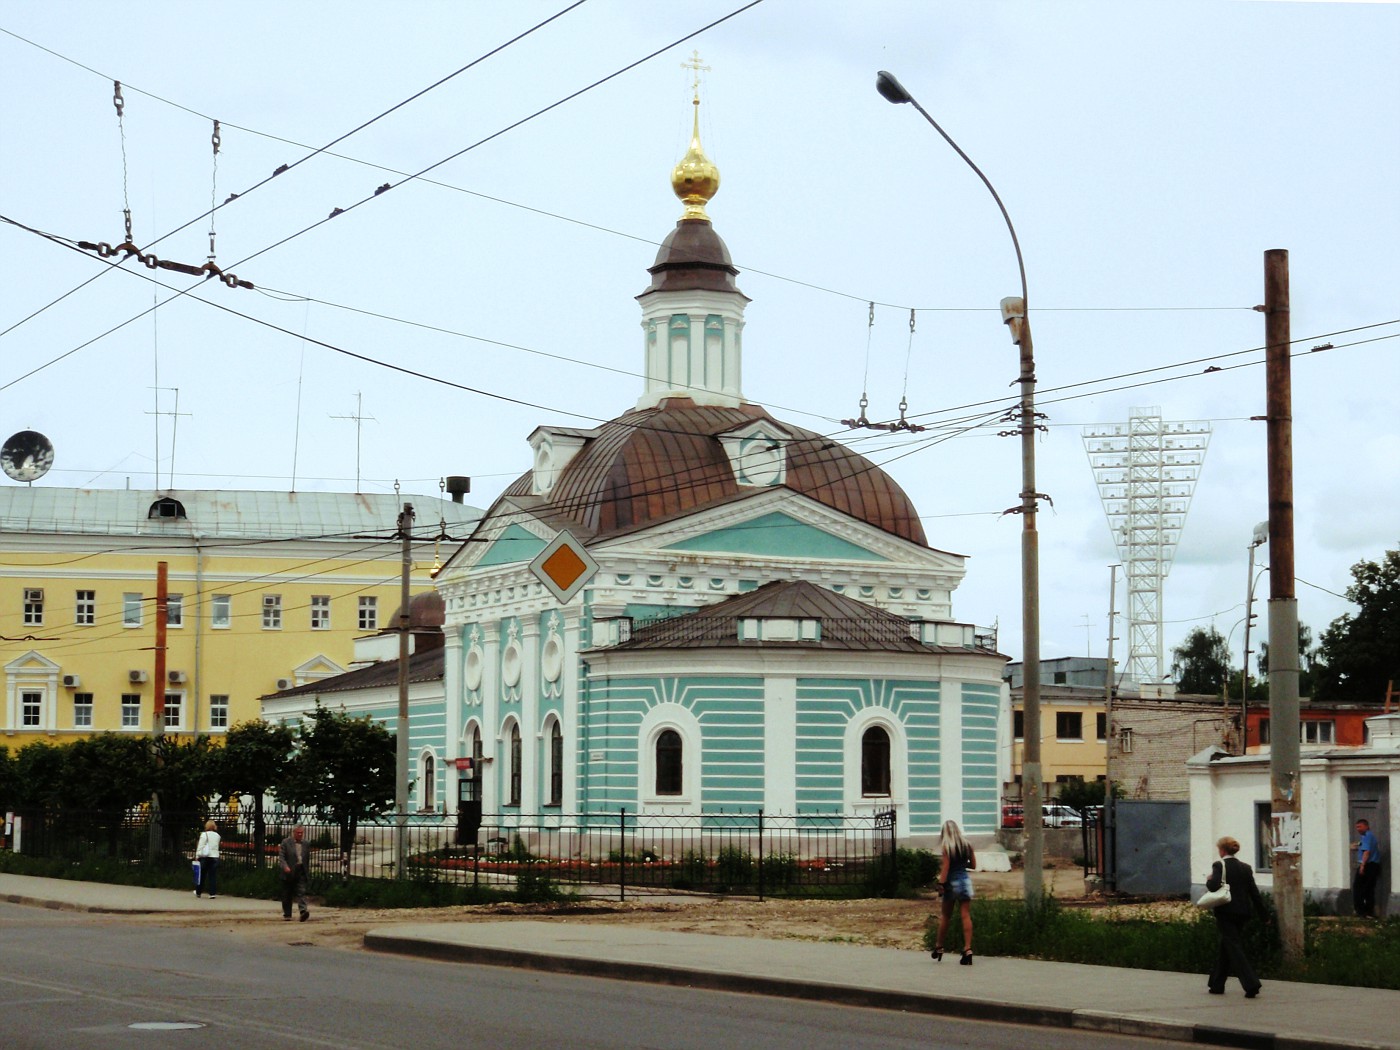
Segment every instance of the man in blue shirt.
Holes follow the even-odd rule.
[[[1377,837],[1370,827],[1368,820],[1363,818],[1356,821],[1355,828],[1359,838],[1356,844],[1356,870],[1353,881],[1353,901],[1356,914],[1363,917],[1375,917],[1375,891],[1380,872],[1381,859]]]

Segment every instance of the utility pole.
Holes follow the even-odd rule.
[[[1267,459],[1270,561],[1270,596],[1268,606],[1271,742],[1270,763],[1273,890],[1284,957],[1291,962],[1301,961],[1304,947],[1301,849],[1302,843],[1300,781],[1298,618],[1295,588],[1293,479],[1291,447],[1291,338],[1288,251],[1274,248],[1265,252],[1265,278]]]
[[[401,600],[398,628],[399,637],[398,688],[398,714],[396,726],[396,854],[395,877],[401,879],[405,876],[409,769],[409,681],[410,599],[411,545],[414,511],[412,504],[406,502],[398,519],[398,529],[402,545]]]
[[[165,717],[166,650],[168,619],[168,562],[161,560],[157,565],[154,665],[154,675],[151,738],[154,747],[163,736]],[[160,800],[158,792],[152,791],[148,849],[153,863],[159,854],[162,837]],[[158,753],[154,760],[160,761]]]
[[[1001,301],[1002,320],[1009,326],[1014,343],[1019,347],[1021,399],[1017,411],[1022,458],[1021,505],[1014,510],[1022,515],[1023,725],[1024,730],[1022,784],[1024,830],[1026,838],[1023,879],[1025,904],[1032,913],[1039,908],[1043,892],[1043,778],[1041,756],[1041,676],[1039,613],[1039,547],[1036,523],[1039,494],[1036,489],[1035,442],[1039,428],[1034,399],[1036,381],[1032,335],[1024,298],[1008,297]]]
[[[1114,649],[1116,608],[1116,574],[1118,565],[1110,565],[1110,591],[1105,682],[1105,798],[1102,823],[1103,831],[1101,866],[1105,875],[1105,890],[1116,890],[1116,829],[1113,770],[1112,762],[1114,742],[1113,707],[1113,686],[1115,675]]]

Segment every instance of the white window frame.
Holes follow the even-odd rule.
[[[124,730],[139,730],[141,718],[141,693],[124,693],[121,698],[120,721],[120,728]]]
[[[848,813],[867,816],[890,810],[896,811],[897,831],[901,832],[908,819],[905,811],[909,800],[908,766],[909,744],[904,725],[894,713],[887,708],[872,706],[863,709],[852,716],[846,727],[843,745],[843,800]],[[863,796],[862,770],[864,733],[873,725],[878,725],[887,732],[890,742],[890,794],[886,796]]]
[[[214,594],[211,599],[211,618],[210,623],[211,629],[226,630],[231,628],[231,594]]]
[[[282,594],[262,594],[262,630],[282,630]]]
[[[1309,745],[1330,745],[1335,743],[1335,720],[1304,720],[1300,722],[1300,742]]]
[[[73,725],[75,729],[91,728],[93,724],[93,694],[89,692],[74,692],[73,697]]]
[[[209,699],[209,729],[214,730],[226,730],[229,726],[229,696],[225,694],[210,694]]]
[[[44,727],[44,713],[45,691],[41,689],[21,689],[19,697],[19,720],[21,729],[39,729]]]
[[[75,625],[84,626],[90,626],[95,625],[96,617],[96,591],[89,589],[80,589],[75,591]]]
[[[440,766],[437,755],[432,748],[423,748],[418,757],[417,770],[417,795],[419,812],[436,812],[438,808],[437,773]]]
[[[378,616],[377,597],[361,595],[358,600],[358,631],[378,631]]]
[[[653,707],[642,720],[638,732],[638,799],[642,813],[674,814],[700,814],[702,805],[701,781],[702,763],[702,733],[698,720],[691,710],[678,703],[662,703]],[[656,790],[656,749],[660,736],[667,730],[674,730],[681,738],[682,785],[680,794],[657,795]]]
[[[25,587],[23,593],[23,608],[22,623],[27,626],[42,626],[44,613],[44,589]]]
[[[323,631],[331,629],[331,597],[327,595],[312,595],[310,601],[310,629]]]
[[[184,609],[184,596],[180,593],[168,593],[166,605],[167,615],[167,628],[181,628],[185,625],[183,615]]]
[[[183,727],[184,702],[185,694],[179,691],[167,691],[164,695],[164,728],[168,731],[181,731]]]
[[[144,596],[138,592],[123,592],[122,622],[124,628],[139,628],[143,626],[143,610]]]

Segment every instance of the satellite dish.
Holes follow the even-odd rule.
[[[21,482],[31,482],[45,475],[52,465],[54,457],[54,447],[45,435],[36,431],[26,430],[13,434],[0,449],[0,468],[11,479]]]

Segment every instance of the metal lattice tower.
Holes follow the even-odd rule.
[[[1128,596],[1128,653],[1125,672],[1140,683],[1160,683],[1165,675],[1162,633],[1162,584],[1169,572],[1210,439],[1211,424],[1201,421],[1163,423],[1158,407],[1133,407],[1127,423],[1085,427],[1082,437],[1114,540],[1126,569]]]

